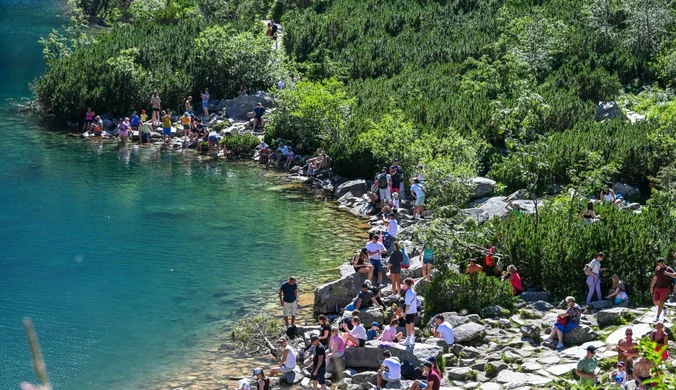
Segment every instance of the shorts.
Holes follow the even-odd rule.
[[[428,387],[427,382],[424,380],[418,380],[418,385],[419,389],[424,389]]]
[[[190,130],[191,126],[189,125],[183,125],[183,129],[186,130]]]
[[[297,302],[295,301],[291,303],[287,302],[283,302],[283,314],[285,317],[291,315],[291,316],[295,316],[296,315],[297,307]]]
[[[375,272],[382,272],[382,260],[380,259],[370,259],[370,261],[374,268]]]
[[[571,323],[564,325],[556,323],[554,326],[560,331],[564,334],[568,334],[572,329],[579,327],[579,324],[575,323]]]
[[[149,143],[151,139],[151,134],[149,133],[143,133],[142,138],[144,140]]]
[[[126,130],[124,131],[119,131],[119,136],[122,137],[126,137],[128,136],[128,132]]]
[[[365,345],[366,340],[364,339],[358,339],[359,343],[359,347],[364,347]]]
[[[202,102],[202,107],[203,107],[207,108],[209,104],[208,102]]]
[[[322,385],[326,383],[325,376],[325,365],[321,365],[323,366],[318,370],[317,371],[317,375],[311,375],[311,381],[316,381],[319,383],[318,384]],[[315,370],[313,370],[311,374],[313,374]]]
[[[416,197],[415,206],[423,206],[425,202],[425,195]]]
[[[171,136],[171,128],[163,128],[163,135],[166,135]]]
[[[422,264],[433,264],[435,263],[435,259],[434,258],[428,259],[423,258],[422,262],[424,263]]]
[[[654,289],[653,300],[662,302],[666,301],[669,291],[668,287],[663,287],[665,288],[656,288]]]
[[[379,198],[382,200],[391,200],[391,193],[389,188],[380,188],[378,189],[379,193]]]
[[[390,273],[393,274],[400,274],[401,272],[401,266],[396,266],[398,267],[391,267],[390,269]]]
[[[637,388],[638,388],[639,385],[643,384],[643,382],[644,382],[651,379],[651,377],[640,377],[639,375],[639,380],[635,380]],[[651,384],[646,384],[646,389],[650,389],[651,388]]]
[[[154,112],[159,112],[160,110],[159,108],[153,107],[152,110]]]
[[[131,125],[131,129],[134,130],[138,130],[138,125]]]
[[[215,144],[217,141],[217,137],[215,136],[209,136],[208,138],[208,142],[213,143],[211,144]]]
[[[289,368],[284,365],[281,365],[279,368],[280,373],[282,374],[286,374],[294,371],[294,368]]]
[[[94,121],[91,119],[85,119],[84,123],[86,124],[90,124]]]
[[[389,371],[383,371],[381,375],[383,380],[387,381],[388,382],[396,382],[401,380],[401,378],[392,378],[390,375]]]
[[[405,323],[408,324],[414,323],[416,315],[417,314],[406,314],[405,319]]]

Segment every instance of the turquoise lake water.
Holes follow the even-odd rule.
[[[40,339],[50,378],[57,389],[80,390],[144,388],[143,381],[188,359],[191,352],[212,341],[206,336],[218,332],[224,321],[235,320],[274,298],[281,282],[293,273],[302,279],[340,263],[356,237],[337,228],[337,219],[350,226],[343,214],[300,192],[281,188],[277,178],[251,164],[224,162],[210,165],[191,153],[162,152],[157,148],[127,148],[70,138],[47,129],[7,108],[4,99],[30,95],[26,84],[45,70],[37,39],[62,23],[58,3],[50,1],[0,0],[0,20],[0,41],[7,44],[5,60],[0,63],[3,81],[0,85],[0,135],[0,237],[0,380],[0,389],[15,389],[21,380],[35,381],[21,318],[31,316]]]

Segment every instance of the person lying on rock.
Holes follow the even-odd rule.
[[[545,341],[545,343],[550,343],[556,336],[558,339],[558,343],[556,347],[558,349],[564,349],[563,338],[564,334],[568,333],[573,329],[579,326],[582,312],[580,306],[575,303],[575,298],[571,296],[567,296],[566,301],[568,308],[565,313],[559,314],[557,317],[557,321],[553,326],[552,332],[549,337]]]

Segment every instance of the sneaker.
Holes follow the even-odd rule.
[[[550,337],[549,337],[545,339],[544,342],[546,344],[548,344],[552,342],[554,340]]]
[[[659,316],[656,316],[655,321],[655,322],[659,322]]]
[[[563,350],[565,347],[565,345],[561,343],[558,343],[556,347],[558,351],[559,350]]]
[[[395,299],[399,297],[395,294],[392,294],[387,297],[390,299]]]

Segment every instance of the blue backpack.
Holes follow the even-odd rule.
[[[401,248],[401,253],[402,251],[403,258],[402,262],[401,267],[405,269],[410,267],[410,259],[405,248]]]

